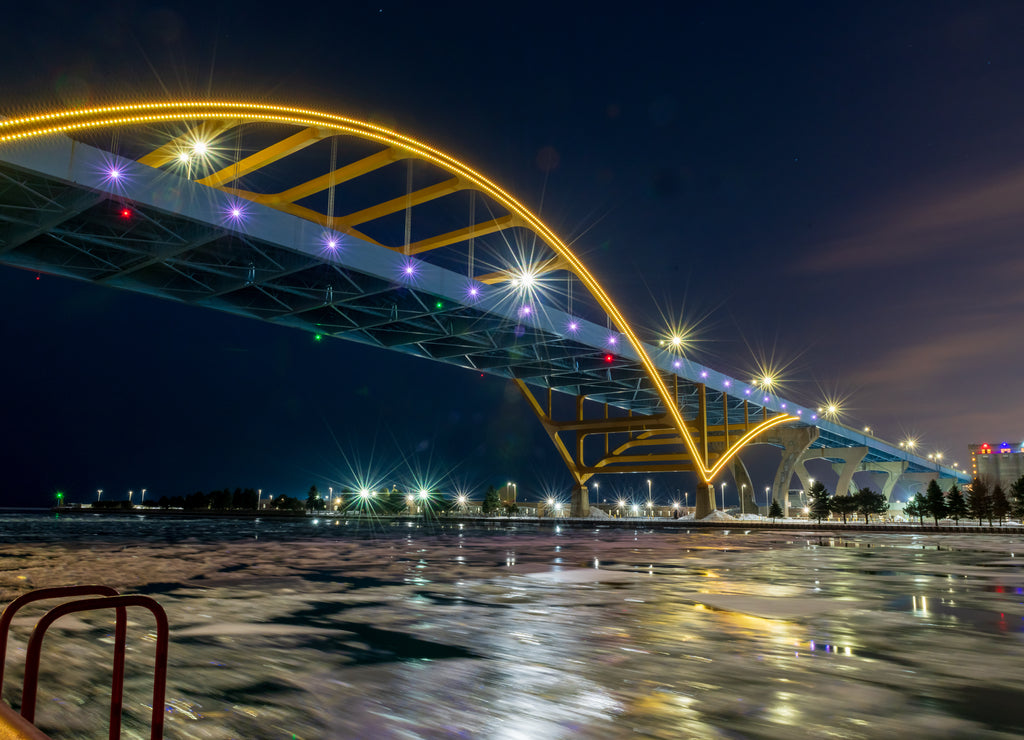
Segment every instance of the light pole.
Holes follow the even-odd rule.
[[[770,486],[765,486],[766,502],[766,508],[765,515],[767,516],[769,511],[771,507],[770,492]]]
[[[746,485],[745,483],[741,485],[740,508],[742,514],[744,509],[743,498],[745,495],[745,491]]]
[[[129,490],[129,508],[132,508],[132,504],[131,502],[133,494],[133,490]]]
[[[103,490],[104,489],[98,489],[97,492],[97,502],[99,502],[100,501]]]
[[[143,488],[141,491],[140,502],[140,506],[144,501],[144,497],[147,489]]]
[[[688,511],[688,491],[684,493],[684,501],[685,503],[686,513],[690,513]]]
[[[726,482],[722,482],[721,484],[722,500],[722,508],[723,514],[725,510],[724,499],[724,490],[726,486]]]
[[[262,489],[258,489],[258,494],[256,510],[259,511],[261,502],[261,497]]]
[[[646,481],[648,486],[648,501],[650,502],[652,499],[651,491],[652,487],[652,483],[651,479],[647,479]]]

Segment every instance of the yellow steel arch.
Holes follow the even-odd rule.
[[[796,418],[787,414],[779,414],[763,421],[725,451],[712,467],[703,457],[663,379],[630,324],[595,278],[565,242],[518,200],[483,175],[443,152],[411,137],[372,123],[304,108],[235,101],[158,101],[58,111],[0,121],[0,143],[83,130],[185,120],[220,122],[228,126],[244,122],[264,122],[295,125],[319,132],[353,135],[405,150],[414,156],[431,162],[488,195],[517,217],[523,225],[535,232],[561,259],[565,267],[581,281],[629,342],[646,372],[695,464],[695,468],[705,483],[710,483],[728,462],[746,444],[763,431]]]

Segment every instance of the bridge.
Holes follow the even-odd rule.
[[[816,457],[831,462],[839,476],[838,493],[854,489],[853,476],[861,470],[886,473],[883,493],[889,497],[897,481],[921,485],[933,478],[965,482],[968,476],[779,396],[770,379],[740,380],[690,360],[682,336],[641,337],[569,245],[512,195],[469,166],[434,147],[376,124],[313,110],[254,103],[169,101],[54,111],[0,121],[0,263],[188,303],[304,330],[318,339],[346,339],[513,380],[540,421],[573,478],[572,513],[588,515],[588,480],[598,473],[694,472],[699,482],[696,517],[714,510],[715,481],[731,474],[744,511],[755,511],[754,486],[738,453],[750,444],[770,444],[782,451],[771,494],[788,508],[792,476],[810,486],[805,462]]]

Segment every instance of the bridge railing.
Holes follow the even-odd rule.
[[[41,589],[22,595],[9,604],[0,616],[0,692],[2,690],[10,628],[15,615],[22,607],[37,601],[86,596],[65,602],[49,610],[37,623],[27,644],[19,719],[5,703],[0,702],[0,738],[47,738],[32,724],[35,719],[43,640],[49,627],[63,616],[76,612],[115,609],[115,634],[108,737],[112,740],[120,739],[127,635],[127,607],[141,607],[151,612],[156,621],[157,633],[154,667],[153,694],[150,740],[159,740],[163,735],[169,629],[166,613],[154,599],[140,595],[120,595],[115,589],[100,585],[87,585]]]

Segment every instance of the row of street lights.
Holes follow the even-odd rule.
[[[142,488],[141,490],[140,505],[144,500],[145,494],[147,490],[146,488]],[[103,489],[97,489],[97,503],[101,500]],[[128,491],[129,500],[129,504],[131,505],[131,501],[134,493],[134,489]]]

